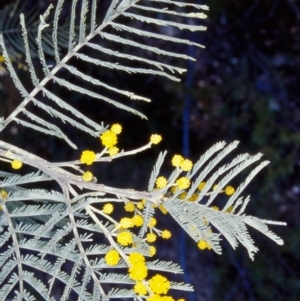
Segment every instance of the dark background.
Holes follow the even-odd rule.
[[[143,154],[101,166],[94,171],[99,181],[109,185],[146,190],[151,169],[160,151],[167,149],[169,154],[168,161],[174,153],[184,152],[194,161],[209,147],[219,140],[231,141],[240,140],[239,151],[252,153],[262,152],[271,163],[254,179],[247,192],[252,195],[247,213],[265,219],[287,221],[288,227],[272,227],[285,241],[285,246],[278,246],[259,233],[251,231],[259,251],[252,263],[243,247],[234,252],[228,244],[224,243],[224,254],[219,256],[210,252],[200,251],[189,238],[183,241],[183,235],[174,235],[179,232],[176,224],[167,217],[165,223],[173,229],[174,236],[172,242],[166,243],[160,253],[161,258],[179,262],[186,268],[187,278],[195,288],[195,294],[187,295],[186,299],[202,301],[252,300],[275,301],[297,301],[300,295],[300,242],[299,235],[300,221],[299,217],[300,175],[299,171],[300,157],[300,72],[300,2],[291,0],[254,0],[250,1],[230,0],[207,0],[204,4],[209,5],[208,19],[200,22],[209,28],[201,33],[182,32],[178,35],[206,45],[206,50],[176,45],[178,52],[189,53],[198,58],[196,63],[178,62],[179,66],[189,68],[180,84],[149,76],[131,77],[107,72],[97,71],[91,66],[80,66],[89,74],[103,77],[131,91],[153,99],[151,104],[132,104],[148,116],[148,122],[104,104],[99,105],[75,95],[70,96],[74,104],[94,120],[110,124],[117,122],[122,123],[124,128],[119,145],[126,150],[146,144],[150,134],[156,132],[161,133],[164,139],[160,145]],[[20,145],[52,161],[77,159],[83,149],[96,148],[99,143],[79,133],[71,133],[73,139],[80,146],[78,151],[72,150],[63,142],[28,131],[13,125],[1,134],[1,139]],[[1,76],[0,115],[6,116],[15,108],[21,99],[6,72]],[[37,4],[42,8],[55,1],[25,1],[28,12]],[[29,76],[21,67],[19,77],[26,82]],[[99,1],[100,15],[105,9],[106,3]],[[1,1],[0,9],[12,1]],[[167,161],[164,168],[167,175],[170,167]],[[153,45],[159,47],[161,42],[153,41]],[[56,93],[67,93],[61,91],[56,87]]]

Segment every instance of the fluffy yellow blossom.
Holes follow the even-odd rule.
[[[202,191],[204,188],[206,184],[206,182],[201,182],[198,186],[198,190]]]
[[[125,211],[129,212],[133,212],[135,210],[135,206],[134,203],[130,202],[126,203],[124,207]]]
[[[180,165],[180,166],[183,171],[187,171],[186,172],[191,170],[193,166],[192,160],[191,162],[189,159],[186,159],[182,161]]]
[[[215,211],[219,211],[219,207],[217,206],[212,206],[211,208],[215,210]]]
[[[182,177],[176,180],[176,184],[178,185],[179,189],[187,189],[190,185],[190,180],[186,177]]]
[[[163,230],[162,234],[161,232],[161,237],[165,239],[169,239],[171,236],[171,232],[167,230]]]
[[[113,266],[117,265],[120,259],[120,257],[119,253],[115,250],[110,250],[110,252],[109,250],[105,256],[105,260],[107,264]]]
[[[112,213],[114,208],[112,204],[108,203],[104,205],[103,209],[102,209],[105,214],[110,214]]]
[[[211,189],[215,190],[218,189],[219,185],[217,184],[213,185],[213,188]]]
[[[142,216],[140,215],[135,215],[132,219],[135,226],[139,227],[142,226],[144,221]]]
[[[181,163],[185,160],[184,159],[181,155],[174,155],[171,162],[173,163],[171,164],[175,167],[180,167]]]
[[[117,135],[113,132],[110,130],[108,130],[101,134],[100,138],[102,143],[105,147],[110,148],[116,145],[117,141]]]
[[[20,169],[21,168],[23,163],[20,161],[16,159],[14,159],[11,163],[12,168],[15,169]]]
[[[117,236],[117,240],[121,245],[126,246],[127,246],[133,242],[131,233],[127,231],[122,231],[124,232],[120,232]]]
[[[146,278],[148,273],[148,270],[145,264],[146,263],[138,263],[129,268],[129,277],[134,280],[136,281],[140,281]]]
[[[150,142],[153,144],[157,144],[162,140],[162,136],[157,134],[152,134],[150,138]]]
[[[151,217],[149,220],[148,225],[149,228],[152,228],[156,225],[157,221],[155,218]]]
[[[150,289],[151,289],[153,293],[158,294],[167,294],[170,288],[170,283],[167,278],[158,274],[157,274],[154,276],[148,281]]]
[[[109,155],[112,156],[113,156],[119,153],[119,148],[118,148],[114,146],[113,147],[109,147],[108,150],[107,149]]]
[[[205,240],[200,240],[198,243],[198,248],[202,250],[206,249],[207,245]]]
[[[96,154],[92,151],[86,150],[84,151],[83,151],[80,158],[80,162],[85,164],[90,165],[96,160]]]
[[[133,252],[129,255],[128,259],[131,264],[134,265],[141,263],[145,263],[145,257],[141,254],[137,252]]]
[[[118,135],[119,134],[122,132],[122,126],[119,124],[113,124],[111,127],[111,131],[116,134]]]
[[[209,243],[205,240],[203,240],[203,239],[199,241],[198,244],[198,248],[202,250],[207,249],[205,248],[210,249],[211,249],[211,247]]]
[[[225,194],[229,196],[233,194],[234,194],[235,190],[232,186],[226,186],[225,190]]]
[[[161,176],[157,178],[156,183],[157,188],[162,189],[160,188],[164,188],[167,184],[167,179],[165,177]]]
[[[144,207],[144,203],[142,202],[140,202],[136,205],[138,209],[142,210]]]
[[[151,256],[154,256],[156,253],[156,248],[154,246],[150,246],[149,248],[149,252]]]
[[[147,242],[151,243],[156,241],[157,236],[155,235],[157,234],[152,233],[148,233],[146,237]]]
[[[146,295],[147,293],[147,288],[141,281],[137,281],[134,287],[134,292],[140,295]]]
[[[90,182],[93,178],[93,174],[89,171],[85,172],[82,176],[82,179],[87,182]]]
[[[5,200],[7,198],[8,194],[8,192],[2,189],[0,191],[0,200],[1,198]]]
[[[125,229],[130,228],[134,226],[134,221],[130,218],[125,217],[121,219],[120,222],[120,226]]]

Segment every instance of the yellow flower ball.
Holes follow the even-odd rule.
[[[135,215],[132,219],[135,226],[138,227],[142,226],[144,221],[142,216],[140,215]]]
[[[136,252],[132,252],[131,254],[130,252],[128,259],[131,264],[134,265],[141,263],[145,263],[145,257],[140,253]]]
[[[87,182],[90,182],[93,178],[93,174],[89,171],[85,172],[82,176],[82,179]]]
[[[157,178],[156,183],[157,188],[161,189],[165,187],[167,184],[167,179],[165,177],[161,176]]]
[[[180,167],[181,163],[185,160],[184,159],[181,155],[174,155],[171,162],[173,163],[171,164],[175,167]]]
[[[86,150],[84,151],[83,151],[80,158],[80,162],[84,164],[91,165],[96,159],[96,154],[92,151]]]
[[[23,163],[20,161],[16,159],[14,159],[11,163],[12,168],[18,170],[16,169],[20,169],[22,167]]]
[[[200,240],[198,243],[198,248],[202,250],[206,249],[207,245],[206,246],[206,241],[204,240]]]
[[[171,236],[171,232],[167,230],[165,230],[161,233],[161,237],[164,239],[169,239]]]
[[[178,185],[179,189],[187,189],[190,185],[190,180],[186,177],[182,177],[176,180],[176,184]]]
[[[158,221],[154,218],[152,216],[149,220],[148,225],[149,229],[150,228],[156,227],[155,226],[157,222]]]
[[[117,143],[117,135],[113,132],[110,130],[108,130],[101,134],[100,139],[102,143],[105,147],[110,148],[116,145]]]
[[[150,142],[153,144],[157,144],[162,140],[162,136],[157,134],[152,134],[150,138]]]
[[[150,246],[149,249],[150,256],[154,256],[156,253],[156,248],[154,246]]]
[[[0,200],[1,198],[5,200],[7,198],[8,194],[8,192],[2,189],[0,191]]]
[[[112,213],[114,208],[112,204],[108,203],[104,205],[103,209],[102,209],[105,214],[110,214]]]
[[[189,159],[186,159],[182,161],[180,165],[180,166],[183,171],[187,171],[186,172],[191,170],[193,166],[192,160],[191,162]]]
[[[154,276],[148,281],[150,289],[151,289],[153,293],[158,294],[167,294],[170,288],[170,283],[167,278],[158,274],[157,274]]]
[[[234,194],[235,190],[232,186],[226,186],[225,190],[225,194],[229,196],[233,194]]]
[[[120,257],[119,253],[115,250],[110,250],[110,252],[109,250],[105,256],[105,260],[107,264],[113,266],[117,265],[120,259]]]
[[[131,233],[126,231],[122,231],[124,232],[120,232],[117,236],[117,239],[118,243],[119,243],[124,246],[127,246],[133,242]]]
[[[120,134],[122,131],[122,126],[119,124],[113,124],[111,127],[111,131],[116,134]]]
[[[148,233],[146,237],[147,242],[151,243],[156,241],[157,236],[153,233]]]
[[[126,205],[125,203],[124,209],[125,207],[125,211],[130,212],[134,212],[135,208],[135,207],[134,203],[130,202],[129,201]]]
[[[147,293],[147,288],[141,281],[137,281],[134,287],[134,292],[140,295],[146,295]]]
[[[108,147],[108,151],[107,149],[109,155],[112,156],[117,155],[119,152],[119,148],[118,148],[114,146],[109,148]]]
[[[140,281],[146,278],[148,273],[148,270],[145,264],[146,263],[138,263],[129,268],[129,277],[134,280],[136,281]]]
[[[134,226],[134,223],[132,219],[130,218],[125,217],[121,219],[120,222],[120,226],[124,229],[130,228]]]

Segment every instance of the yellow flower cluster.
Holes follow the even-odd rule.
[[[108,155],[112,156],[116,155],[119,151],[119,150],[115,145],[117,142],[117,135],[121,133],[122,131],[122,126],[118,124],[112,124],[111,129],[106,131],[100,135],[100,139],[102,143],[107,149]],[[97,157],[96,153],[93,151],[89,150],[85,150],[81,152],[80,160],[79,160],[82,164],[91,165],[92,165],[92,163],[96,161]],[[83,173],[82,178],[84,181],[88,182],[92,181],[93,177],[93,174],[89,171],[85,171],[87,172]],[[16,169],[20,168],[22,166],[22,162],[21,162],[17,160],[13,160],[12,162],[12,166],[15,170]]]
[[[118,141],[117,136],[118,135],[122,132],[122,126],[119,124],[113,124],[111,127],[111,129],[106,131],[100,135],[100,139],[103,146],[107,148],[107,152],[108,152],[110,156],[114,156],[114,155],[118,154],[119,150],[120,149],[115,146],[116,145]]]
[[[181,155],[174,155],[171,161],[173,166],[179,168],[180,168],[184,171],[186,171],[186,172],[191,170],[193,166],[193,162],[188,159],[184,159]]]
[[[146,278],[148,273],[148,269],[146,265],[144,256],[141,254],[137,252],[134,252],[130,254],[128,259],[131,265],[131,266],[129,269],[129,277],[134,280],[136,281],[140,281]]]

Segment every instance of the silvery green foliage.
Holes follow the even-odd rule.
[[[263,220],[244,214],[249,197],[244,198],[240,195],[251,180],[268,162],[258,164],[236,191],[224,204],[219,212],[211,208],[225,186],[244,169],[261,158],[261,154],[253,156],[246,154],[239,155],[229,163],[222,165],[221,161],[237,147],[237,142],[227,145],[222,142],[213,146],[195,163],[193,169],[185,175],[193,183],[187,191],[184,199],[180,198],[182,191],[169,192],[182,171],[177,169],[170,175],[167,186],[159,190],[153,188],[167,153],[161,153],[151,175],[147,192],[114,188],[95,182],[84,182],[79,174],[78,161],[69,162],[65,164],[51,163],[38,156],[0,140],[0,154],[2,162],[16,159],[38,171],[18,176],[14,173],[0,172],[1,207],[0,218],[0,300],[107,300],[115,298],[129,298],[141,300],[132,289],[135,282],[128,275],[126,257],[122,258],[113,270],[105,263],[104,256],[112,246],[117,247],[126,255],[136,250],[147,257],[148,270],[178,273],[183,271],[175,263],[151,260],[148,244],[144,241],[146,226],[142,227],[140,233],[133,234],[135,247],[116,246],[112,234],[116,226],[110,218],[105,218],[96,207],[109,202],[120,202],[145,199],[144,215],[145,225],[155,212],[153,205],[164,207],[196,242],[205,239],[216,253],[221,254],[220,242],[222,235],[234,248],[240,243],[246,247],[251,258],[257,249],[247,230],[247,225],[255,228],[279,244],[284,242],[267,228],[267,224],[284,224]],[[31,92],[26,91],[10,61],[4,37],[0,36],[0,42],[9,72],[23,99],[12,114],[0,120],[0,132],[13,122],[37,131],[56,136],[64,140],[72,147],[77,147],[54,122],[45,120],[27,109],[31,102],[42,111],[84,132],[97,137],[107,128],[90,119],[71,105],[68,99],[62,99],[47,88],[48,83],[61,85],[71,91],[104,101],[143,117],[143,114],[119,102],[119,95],[133,100],[149,101],[146,97],[137,95],[91,77],[71,65],[71,57],[100,68],[123,71],[127,73],[152,74],[178,81],[177,75],[186,71],[173,65],[150,59],[140,51],[132,54],[106,48],[101,41],[112,41],[121,46],[125,44],[148,53],[160,55],[165,58],[195,59],[188,56],[134,41],[136,36],[162,40],[168,43],[180,43],[203,47],[195,43],[162,33],[146,31],[118,22],[119,16],[152,24],[158,28],[171,26],[176,28],[198,31],[205,27],[177,21],[189,18],[204,18],[202,11],[208,7],[185,2],[166,0],[112,0],[99,25],[97,25],[97,0],[72,0],[70,16],[68,51],[62,58],[58,46],[58,35],[61,13],[64,7],[64,0],[58,0],[55,8],[51,7],[40,17],[36,38],[40,66],[36,67],[33,62],[25,17],[21,13],[20,20],[23,36],[26,60],[33,86]],[[112,57],[144,63],[148,68],[136,68],[91,57],[81,51],[90,48]],[[53,9],[52,35],[53,55],[50,66],[46,58],[42,40],[45,30],[51,25],[46,22]],[[85,88],[87,82],[117,95],[114,99]],[[61,189],[51,191],[31,187],[50,181],[57,183]],[[56,74],[63,69],[80,79],[76,85]],[[171,282],[171,289],[192,291],[189,284]],[[194,202],[188,201],[203,180],[207,183]],[[41,66],[44,74],[40,79],[35,70]],[[180,7],[192,9],[191,13],[181,12]],[[147,12],[163,17],[148,17]],[[100,43],[92,42],[95,37],[99,37]],[[219,187],[212,191],[211,187],[216,183]],[[66,167],[72,168],[76,171],[72,174]],[[160,8],[162,4],[169,9]]]
[[[20,23],[19,14],[24,13],[26,21],[26,29],[28,34],[28,38],[31,42],[29,45],[31,52],[31,56],[34,58],[38,57],[36,43],[33,44],[39,23],[39,15],[43,13],[39,5],[35,5],[32,9],[26,9],[26,1],[17,0],[6,5],[0,12],[0,32],[4,37],[8,52],[11,59],[16,60],[20,59],[20,56],[24,56],[24,42],[22,38],[22,28]],[[65,22],[60,26],[60,30],[58,34],[58,48],[64,48],[68,46],[68,31],[69,24]],[[44,35],[42,41],[44,50],[46,54],[52,55],[54,54],[51,40],[51,28],[47,28],[44,32]],[[53,14],[49,17],[49,21],[53,20]]]

